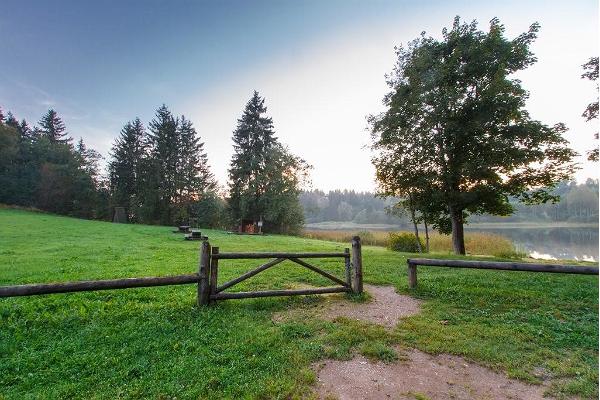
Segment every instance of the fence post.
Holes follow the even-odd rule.
[[[352,288],[354,294],[359,294],[363,292],[362,271],[362,262],[361,241],[359,236],[354,236],[352,239],[352,261],[354,280]]]
[[[203,241],[201,247],[200,255],[198,287],[197,302],[199,306],[205,305],[209,304],[210,289],[209,276],[209,272],[211,256],[211,249],[210,245],[208,241]]]
[[[346,282],[349,288],[353,287],[352,286],[352,277],[350,253],[350,249],[345,247],[344,251],[345,255],[344,261],[345,259],[345,270]]]
[[[417,267],[416,265],[412,263],[410,259],[407,259],[408,271],[408,284],[410,289],[412,289],[416,288],[417,284]]]
[[[211,296],[216,294],[216,291],[218,279],[218,258],[214,258],[213,256],[219,253],[219,247],[212,247],[211,252],[210,276],[210,282],[209,280],[210,288],[210,294]],[[215,300],[210,300],[209,296],[209,301],[214,304]]]

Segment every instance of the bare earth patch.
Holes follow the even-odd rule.
[[[318,374],[317,393],[320,399],[337,399],[341,400],[362,399],[454,399],[458,400],[471,399],[510,399],[539,400],[543,399],[544,387],[531,385],[510,379],[489,369],[472,363],[460,357],[448,355],[433,356],[416,350],[403,351],[406,359],[397,363],[391,364],[380,362],[372,363],[362,356],[358,356],[348,361],[327,360],[315,366]]]
[[[392,328],[396,326],[400,319],[404,317],[416,314],[420,311],[420,307],[421,301],[405,295],[401,295],[396,292],[393,286],[381,286],[365,285],[364,288],[371,296],[371,301],[364,303],[338,302],[330,304],[327,308],[325,316],[329,319],[334,319],[339,317],[343,317],[360,320],[377,324]]]
[[[364,289],[368,292],[371,297],[370,301],[362,303],[351,302],[342,298],[338,295],[324,296],[327,299],[323,302],[314,304],[308,309],[299,310],[297,309],[292,309],[273,314],[273,320],[277,323],[292,317],[296,314],[303,313],[317,314],[319,318],[330,320],[334,320],[339,317],[344,317],[350,319],[354,319],[377,324],[390,328],[394,328],[401,318],[412,315],[417,314],[420,310],[421,301],[420,301],[409,296],[397,294],[393,286],[381,286],[365,285]]]

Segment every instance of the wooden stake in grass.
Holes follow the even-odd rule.
[[[362,271],[362,260],[361,245],[361,241],[359,236],[354,236],[352,240],[352,258],[353,276],[354,280],[352,289],[354,294],[359,294],[363,292]]]
[[[409,288],[412,289],[416,288],[417,284],[417,268],[415,264],[410,261],[410,260],[411,259],[407,260],[408,268],[408,274]]]
[[[211,247],[208,241],[203,241],[202,244],[200,254],[199,272],[198,289],[198,295],[197,302],[199,306],[205,305],[209,305],[210,295],[209,268],[209,264],[211,259]]]
[[[209,282],[210,288],[210,296],[214,296],[217,292],[218,273],[218,263],[219,260],[213,256],[219,254],[219,247],[214,247],[211,249],[210,278]]]

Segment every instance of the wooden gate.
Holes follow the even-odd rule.
[[[347,292],[362,293],[363,289],[362,278],[362,259],[360,238],[356,235],[352,240],[352,251],[347,247],[344,252],[318,253],[220,253],[219,247],[212,247],[208,241],[202,243],[199,272],[198,301],[199,305],[207,305],[217,300],[280,296],[306,295]],[[275,290],[240,292],[226,292],[226,290],[286,260],[289,260],[333,281],[338,285],[328,287],[292,290]],[[249,259],[273,259],[225,283],[218,285],[219,261],[224,259],[234,260]],[[340,258],[344,260],[345,270],[345,279],[341,279],[303,260],[316,258]]]

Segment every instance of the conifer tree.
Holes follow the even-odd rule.
[[[149,158],[147,162],[147,180],[146,190],[147,198],[155,205],[151,208],[153,220],[166,224],[171,223],[173,214],[171,206],[177,197],[177,176],[178,170],[180,141],[178,129],[178,120],[164,104],[156,112],[155,118],[149,123],[149,132],[147,136],[147,142],[149,150]]]
[[[39,125],[38,131],[42,136],[47,138],[51,143],[61,143],[66,144],[71,142],[71,138],[67,136],[65,124],[54,109],[50,109],[41,119],[38,123]]]
[[[302,225],[303,218],[298,199],[300,186],[307,175],[308,165],[302,160],[292,155],[280,144],[275,136],[272,119],[265,115],[267,109],[258,92],[254,91],[252,98],[247,103],[242,116],[238,121],[236,129],[233,133],[234,151],[229,170],[229,194],[228,205],[233,222],[238,223],[243,219],[257,220],[264,219],[266,229],[276,231],[295,231]]]
[[[203,193],[214,189],[216,184],[213,174],[210,171],[207,154],[204,150],[204,144],[200,139],[191,121],[182,116],[179,120],[178,133],[180,145],[180,157],[177,172],[178,179],[177,184],[178,195],[181,200],[189,202],[191,199],[196,198]]]
[[[254,91],[252,98],[248,101],[242,116],[238,121],[236,129],[233,134],[234,151],[229,172],[230,184],[230,196],[229,205],[232,217],[236,221],[246,218],[257,220],[262,216],[263,210],[259,202],[265,190],[264,174],[268,152],[276,141],[274,133],[272,119],[264,114],[267,110],[264,104],[264,98],[261,98],[258,92]]]
[[[144,145],[146,132],[144,127],[140,119],[136,119],[126,124],[122,129],[111,150],[111,160],[108,165],[109,177],[109,184],[112,195],[113,204],[126,207],[130,218],[136,220],[141,201],[140,194],[141,188],[140,171],[145,149]]]

